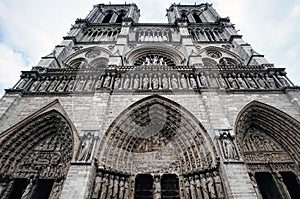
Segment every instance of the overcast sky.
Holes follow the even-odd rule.
[[[59,44],[77,18],[85,18],[95,4],[104,3],[125,3],[125,1],[113,0],[108,1],[90,0],[75,1],[71,0],[0,0],[0,97],[4,92],[2,89],[12,87],[18,80],[22,70],[30,70],[32,66],[36,65],[41,57],[47,55],[53,50],[54,46]],[[276,67],[283,67],[287,68],[288,76],[295,83],[300,85],[299,55],[300,51],[300,0],[209,0],[207,1],[197,1],[197,4],[206,2],[213,3],[214,7],[222,17],[230,17],[232,23],[236,24],[236,29],[241,31],[238,33],[243,35],[243,39],[250,44],[258,52],[265,55],[269,62],[274,63]],[[195,1],[185,0],[181,1],[167,0],[136,0],[135,2],[141,10],[140,22],[146,23],[149,22],[167,22],[166,13],[166,9],[173,3],[190,4],[194,4]],[[134,1],[127,1],[128,4]]]

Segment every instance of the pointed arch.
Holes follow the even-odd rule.
[[[243,154],[245,149],[244,140],[248,138],[252,134],[256,134],[261,138],[254,138],[256,139],[265,140],[271,143],[270,145],[274,144],[272,152],[281,149],[288,153],[288,158],[286,154],[284,157],[280,157],[271,159],[265,159],[265,161],[276,162],[292,160],[296,165],[300,165],[300,153],[299,155],[300,147],[300,122],[296,120],[292,117],[280,110],[271,106],[257,101],[253,101],[244,107],[240,112],[238,116],[235,125],[235,130],[238,144]],[[272,156],[268,157],[272,158]]]
[[[0,137],[0,173],[7,175],[12,175],[16,178],[27,178],[36,177],[46,179],[57,179],[66,175],[71,160],[75,153],[74,150],[74,144],[79,142],[78,137],[74,130],[75,129],[66,116],[58,100],[52,102],[2,133]]]
[[[166,98],[157,95],[153,95],[140,100],[130,106],[119,115],[112,123],[105,134],[100,145],[100,164],[106,167],[131,173],[148,172],[166,172],[185,173],[193,171],[200,171],[215,168],[217,165],[217,154],[212,141],[205,129],[193,115],[183,107],[176,103]]]

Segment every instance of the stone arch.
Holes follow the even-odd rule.
[[[217,167],[217,154],[213,142],[204,128],[198,120],[188,111],[185,108],[174,102],[158,95],[154,95],[145,98],[131,105],[118,116],[112,123],[106,132],[101,143],[99,162],[103,167],[115,170],[121,170],[130,173],[174,173],[181,174],[212,169]]]
[[[39,183],[47,184],[51,198],[56,198],[62,187],[63,180],[66,176],[70,165],[70,162],[74,156],[74,142],[76,142],[76,135],[74,138],[73,128],[67,118],[59,111],[54,108],[46,110],[47,107],[27,118],[1,134],[0,141],[0,172],[1,176],[0,180],[6,188],[4,195],[12,197],[19,197],[22,192],[25,188],[28,189],[30,183],[34,182],[33,186],[35,186],[37,190],[43,189]],[[56,100],[48,106],[50,106],[57,104]],[[32,195],[34,188],[31,188]],[[21,187],[22,183],[25,187]],[[57,191],[50,192],[55,189]]]
[[[145,56],[149,54],[159,54],[163,56],[165,56],[169,58],[173,61],[174,61],[175,65],[182,65],[182,63],[185,58],[183,54],[177,50],[168,46],[162,45],[146,45],[148,46],[143,45],[138,47],[133,49],[133,50],[126,53],[125,58],[126,56],[126,61],[129,65],[133,65],[137,59],[138,59],[143,56]]]
[[[220,61],[222,58],[226,57],[226,59],[231,59],[235,62],[238,63],[242,63],[242,59],[236,54],[235,53],[225,49],[218,47],[213,46],[209,46],[200,50],[199,53],[200,54],[204,57],[210,57],[207,54],[207,52],[211,51],[211,52],[215,51],[220,54],[222,55],[217,57],[211,57],[214,58],[216,60]]]
[[[300,195],[300,191],[294,191],[300,189],[299,179],[300,147],[300,122],[282,111],[269,105],[257,101],[253,101],[244,107],[240,112],[237,118],[235,126],[237,144],[248,169],[252,182],[258,184],[259,190],[256,190],[257,194],[267,198],[298,198]]]

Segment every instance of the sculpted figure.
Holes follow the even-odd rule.
[[[135,75],[135,77],[133,81],[133,87],[134,89],[138,89],[139,88],[140,80],[139,76],[137,75]]]
[[[258,87],[262,89],[265,88],[267,88],[267,86],[265,82],[264,81],[261,76],[258,75],[260,74],[256,74],[255,79],[258,84]]]
[[[198,175],[195,175],[195,182],[196,186],[197,198],[202,198],[201,187],[201,183]]]
[[[223,190],[222,182],[219,175],[217,171],[214,171],[213,174],[213,178],[214,180],[217,193],[219,199],[223,199],[225,198]]]
[[[119,188],[120,186],[119,195],[119,199],[123,199],[124,193],[125,184],[124,181],[125,181],[124,177],[121,177],[120,179]]]
[[[88,161],[90,159],[92,147],[92,141],[93,143],[92,135],[86,135],[83,140],[81,145],[81,149],[78,157],[78,161]]]
[[[191,73],[190,78],[190,83],[192,88],[197,88],[197,84],[195,79]]]
[[[119,186],[119,177],[117,176],[116,175],[114,181],[113,194],[113,198],[117,199]]]
[[[23,78],[21,82],[17,85],[16,89],[24,89],[25,86],[29,80],[29,79],[30,78],[27,77]]]
[[[161,197],[161,186],[159,181],[159,177],[155,177],[153,187],[154,191],[153,198],[156,199],[160,199]]]
[[[32,91],[36,91],[40,83],[39,79],[38,81],[37,79],[34,83],[33,81],[33,84],[32,84],[30,89],[28,90]]]
[[[208,84],[207,79],[203,72],[200,74],[200,76],[201,86],[204,87],[208,87]]]
[[[124,89],[129,89],[130,87],[130,79],[128,75],[126,75],[123,86]]]
[[[248,73],[246,76],[246,79],[251,89],[252,88],[257,88],[257,86],[254,81],[250,76]]]
[[[266,80],[269,85],[270,88],[276,88],[276,84],[274,78],[273,77],[269,77],[268,73],[267,75],[266,73],[265,78]]]
[[[124,195],[124,199],[129,199],[130,192],[129,181],[128,183],[129,179],[126,179],[125,182],[124,188],[125,190]]]
[[[229,136],[228,137],[227,133],[223,133],[222,140],[223,147],[224,151],[225,158],[228,159],[236,159],[236,157],[235,148],[233,143]]]
[[[93,191],[92,198],[98,198],[98,195],[100,191],[101,187],[102,177],[102,173],[98,173],[100,174],[96,176],[95,181],[94,189]]]
[[[243,89],[247,88],[247,86],[243,78],[243,76],[242,78],[240,74],[237,75],[237,80],[241,89]]]
[[[120,86],[120,84],[121,80],[119,76],[118,75],[115,79],[114,85],[114,89],[118,89]]]
[[[210,74],[209,78],[210,80],[210,86],[213,87],[218,87],[218,84],[216,79],[215,74]]]
[[[101,76],[99,76],[98,79],[95,84],[95,89],[100,89],[101,87]]]
[[[259,188],[257,184],[256,180],[253,174],[251,173],[249,173],[251,183],[254,189],[258,199],[263,199],[260,193]]]
[[[149,87],[149,79],[147,75],[148,74],[146,74],[143,79],[142,89],[148,89]]]
[[[109,179],[109,184],[107,192],[107,198],[111,198],[113,193],[114,179],[113,181],[114,177],[112,174]]]
[[[90,91],[91,90],[92,90],[93,83],[93,79],[92,76],[90,76],[87,82],[84,90]]]
[[[290,86],[288,82],[285,78],[284,76],[280,75],[279,71],[278,73],[277,71],[276,76],[277,78],[281,84],[282,87],[285,87]]]
[[[83,89],[85,82],[84,77],[80,77],[80,80],[77,82],[76,87],[76,91],[81,91]]]
[[[58,82],[58,77],[56,77],[51,83],[48,89],[50,91],[55,91],[56,86]]]
[[[184,195],[185,197],[183,198],[189,199],[190,197],[190,186],[189,182],[187,178],[185,178],[184,183],[184,189],[185,187],[184,191]]]
[[[104,176],[102,180],[102,187],[100,199],[106,199],[107,190],[109,185],[108,178],[108,174],[104,174]]]
[[[50,83],[49,78],[48,76],[45,81],[42,83],[41,84],[39,89],[37,90],[42,91],[46,91],[48,84]]]
[[[227,88],[227,85],[222,75],[220,73],[218,78],[220,87],[221,88]]]
[[[168,89],[169,88],[169,84],[168,79],[166,76],[166,74],[163,74],[162,83],[163,90],[164,89]]]
[[[183,89],[187,89],[188,87],[187,86],[187,82],[184,74],[182,74],[180,81],[181,85]]]
[[[58,86],[57,89],[58,92],[63,92],[67,82],[66,78],[65,76]]]
[[[21,199],[31,199],[31,197],[34,191],[34,181],[35,180],[31,179],[30,178],[29,183],[23,193],[21,197]]]
[[[172,74],[171,83],[171,85],[173,89],[177,89],[178,87],[178,81],[174,74]]]
[[[155,74],[152,79],[152,88],[154,89],[158,89],[159,87],[159,81],[156,74]]]
[[[107,76],[105,78],[103,85],[104,88],[110,88],[111,77],[109,72],[108,74],[107,72]]]
[[[208,191],[210,195],[211,199],[215,199],[217,198],[214,186],[214,183],[213,178],[212,178],[210,173],[209,173],[205,176],[207,176],[207,183]]]
[[[189,178],[190,182],[190,187],[191,199],[197,199],[196,190],[196,185],[194,180],[193,177],[190,176]]]
[[[73,91],[75,83],[75,79],[73,76],[67,86],[67,89],[65,90],[69,91]]]
[[[209,196],[207,188],[207,182],[204,174],[200,174],[201,189],[202,190],[203,198],[204,199],[209,199]]]
[[[235,79],[230,75],[232,74],[229,74],[228,77],[228,79],[227,79],[231,88],[236,88],[234,89],[238,88],[238,86]]]

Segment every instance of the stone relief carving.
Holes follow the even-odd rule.
[[[231,133],[231,130],[223,129],[224,130],[220,129],[222,130],[217,130],[217,137],[219,137],[219,142],[218,140],[219,145],[222,155],[225,160],[238,160],[240,159],[239,156],[236,145],[235,146],[234,138]]]
[[[94,148],[96,144],[97,137],[93,134],[96,132],[92,132],[88,131],[81,137],[81,141],[78,153],[77,160],[77,161],[82,162],[89,162],[91,161],[93,156]]]

